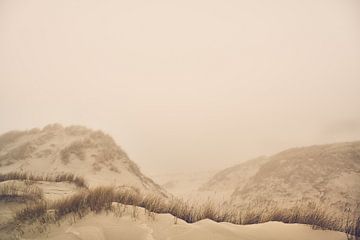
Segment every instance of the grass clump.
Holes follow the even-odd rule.
[[[60,219],[68,214],[74,214],[81,218],[89,211],[93,211],[97,213],[103,210],[110,210],[112,202],[113,202],[115,193],[113,187],[98,187],[89,191],[85,190],[81,191],[71,196],[62,199],[47,203],[41,202],[27,206],[19,212],[16,215],[15,219],[20,221],[32,219],[34,221],[38,220],[38,218],[52,219],[56,221]],[[51,212],[52,218],[48,218],[46,215]]]
[[[86,200],[85,202],[88,208],[92,211],[99,212],[105,209],[106,210],[110,210],[111,208],[112,203],[114,200],[115,192],[113,188],[111,187],[98,187],[89,192],[85,199]]]
[[[38,187],[28,182],[8,182],[4,183],[0,183],[0,200],[5,201],[15,201],[24,202],[28,200],[33,201],[37,201],[43,199],[43,191]]]
[[[86,198],[88,193],[85,191],[83,191],[78,193],[60,200],[58,200],[49,204],[49,209],[53,209],[55,215],[55,219],[59,219],[64,216],[70,213],[72,213],[76,214],[80,217],[82,217],[87,207],[86,202]]]
[[[37,203],[28,205],[24,208],[17,212],[15,216],[15,220],[17,220],[21,222],[32,221],[37,220],[41,217],[45,216],[45,215],[47,212],[47,203],[44,201],[42,201]]]
[[[34,181],[38,181],[59,182],[69,182],[74,184],[78,187],[87,188],[87,185],[84,178],[80,176],[77,176],[72,173],[62,173],[50,175],[43,175],[39,174],[37,175],[29,173],[23,172],[8,172],[10,173],[1,174],[0,172],[0,182],[12,180]]]

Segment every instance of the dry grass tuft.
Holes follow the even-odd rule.
[[[81,217],[83,216],[87,207],[86,204],[86,198],[88,193],[85,191],[83,191],[78,193],[60,200],[58,200],[49,204],[49,209],[53,209],[55,213],[55,218],[58,219],[70,213],[74,213]]]
[[[137,206],[142,207],[146,209],[151,212],[158,213],[163,213],[167,212],[166,209],[167,211],[166,205],[163,198],[157,195],[153,194],[148,194],[150,195],[146,195]]]
[[[138,206],[142,200],[142,195],[137,191],[131,188],[122,188],[117,190],[113,200],[116,202],[121,203],[127,205],[133,205]]]
[[[43,191],[38,187],[34,185],[30,184],[26,182],[8,182],[0,184],[0,200],[5,201],[15,201],[24,202],[28,200],[33,201],[37,201],[43,199]]]
[[[59,182],[69,182],[74,183],[77,187],[87,188],[87,185],[84,178],[79,176],[77,176],[71,173],[60,173],[56,175],[36,175],[24,172],[12,172],[4,174],[0,174],[0,182],[11,180],[21,180],[38,181]]]
[[[99,212],[102,210],[109,210],[111,209],[111,205],[114,200],[115,193],[114,188],[110,187],[97,187],[88,193],[87,197],[85,202],[88,208],[92,211]]]
[[[15,219],[22,222],[38,220],[39,218],[44,216],[46,214],[47,210],[47,203],[43,201],[37,203],[28,205],[24,208],[18,212],[16,214]]]

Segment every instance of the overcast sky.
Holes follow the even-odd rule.
[[[145,173],[176,172],[187,170],[221,169],[258,155],[271,154],[289,147],[353,140],[360,140],[360,0],[247,0],[157,0],[107,1],[83,0],[34,1],[0,0],[0,132],[44,126],[49,123],[78,124],[105,131],[113,136]]]

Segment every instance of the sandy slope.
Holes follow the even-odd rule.
[[[14,217],[15,212],[19,210],[25,206],[25,203],[4,202],[0,202],[0,225],[7,222],[8,221]],[[1,232],[0,234],[0,240],[1,238]]]
[[[27,131],[13,131],[0,135],[0,173],[19,171],[30,173],[50,175],[55,175],[59,173],[71,173],[84,177],[89,186],[109,185],[120,186],[129,186],[145,192],[154,192],[165,194],[159,186],[143,174],[138,167],[117,144],[110,136],[100,131],[96,131],[80,126],[72,126],[64,127],[58,124],[54,124],[46,126],[42,129],[34,129]]]
[[[122,239],[129,240],[135,239],[144,240],[208,240],[212,239],[231,240],[332,240],[346,240],[345,234],[340,232],[317,230],[313,230],[309,226],[297,224],[285,224],[277,222],[272,222],[261,224],[242,226],[225,223],[216,223],[210,220],[203,220],[193,224],[188,224],[181,220],[174,224],[174,216],[167,214],[148,215],[142,208],[135,208],[131,206],[124,206],[115,204],[118,210],[114,213],[105,213],[97,215],[93,214],[88,215],[72,224],[67,221],[59,226],[52,226],[48,232],[40,234],[29,233],[24,235],[24,239],[41,239],[64,240],[116,240]]]
[[[319,145],[288,149],[272,156],[259,158],[248,161],[224,170],[218,173],[199,189],[209,192],[233,191],[228,200],[234,205],[239,206],[247,206],[249,203],[257,201],[265,202],[271,200],[283,205],[291,206],[301,201],[313,201],[328,205],[333,209],[342,213],[345,209],[349,207],[354,210],[358,208],[360,197],[360,141],[350,142]]]

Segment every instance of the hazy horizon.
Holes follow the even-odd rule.
[[[198,170],[220,169],[260,155],[269,155],[290,147],[346,141],[360,140],[360,2],[355,0],[284,1],[206,1],[202,0],[173,2],[156,0],[123,2],[113,1],[34,1],[0,0],[0,134],[10,130],[23,130],[54,123],[82,125],[109,133],[146,174]]]

